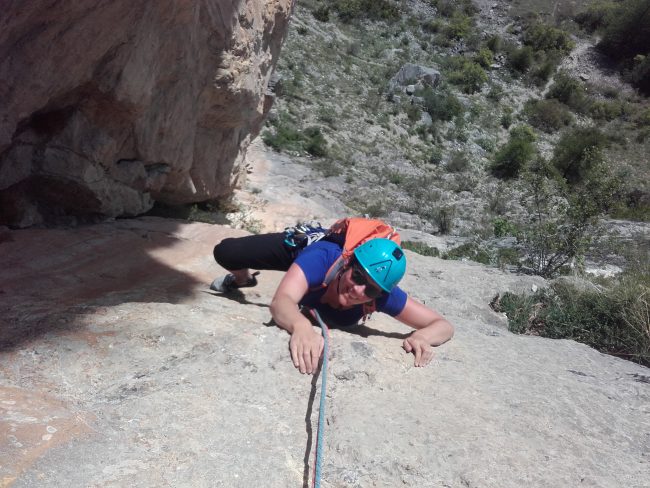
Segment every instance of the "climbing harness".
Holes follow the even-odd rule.
[[[305,222],[292,227],[285,228],[284,233],[285,238],[284,243],[287,248],[294,253],[296,253],[306,247],[322,239],[327,234],[328,229],[322,227],[320,223],[315,221]]]
[[[327,370],[329,350],[329,329],[316,310],[314,308],[313,313],[317,320],[322,330],[322,334],[324,339],[324,346],[321,373],[321,390],[316,447],[316,459],[315,463],[312,487],[316,488],[320,488],[323,443],[325,416],[326,383],[327,377]]]

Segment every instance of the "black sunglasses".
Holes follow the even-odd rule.
[[[382,289],[378,288],[376,284],[369,278],[363,270],[356,265],[353,265],[352,268],[351,279],[356,285],[365,286],[364,294],[369,298],[375,299],[380,297],[384,292]]]

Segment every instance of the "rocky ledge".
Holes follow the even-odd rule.
[[[288,359],[288,335],[271,324],[267,305],[281,274],[264,271],[258,287],[230,297],[210,293],[206,285],[221,271],[211,257],[212,246],[222,238],[243,233],[221,226],[147,218],[62,230],[0,231],[0,485],[13,487],[82,486],[176,487],[309,486],[313,459],[320,381],[297,373]],[[511,275],[481,265],[428,258],[407,252],[410,272],[403,285],[411,294],[444,313],[458,328],[454,340],[438,349],[433,364],[418,370],[399,346],[408,329],[389,318],[375,315],[364,327],[332,331],[324,442],[323,486],[380,487],[411,486],[434,487],[646,487],[650,476],[650,370],[597,352],[579,343],[513,335],[487,303],[497,291],[520,291],[544,284],[539,278]]]

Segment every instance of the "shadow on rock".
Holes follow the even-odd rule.
[[[5,237],[0,243],[0,317],[0,351],[11,350],[44,334],[68,332],[85,327],[82,317],[86,317],[105,307],[110,307],[129,302],[164,303],[181,303],[197,292],[197,288],[210,282],[216,266],[211,255],[214,245],[233,231],[219,226],[148,217],[66,229],[29,229],[3,232]]]

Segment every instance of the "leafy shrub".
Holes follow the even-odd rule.
[[[470,34],[473,26],[473,22],[472,18],[461,13],[455,13],[448,24],[443,28],[443,33],[449,41],[457,40],[465,38]]]
[[[512,109],[508,107],[506,107],[500,119],[500,123],[503,128],[507,129],[512,125],[513,119]]]
[[[317,157],[324,157],[328,155],[328,144],[319,127],[309,127],[302,131],[297,128],[287,115],[282,115],[275,123],[275,131],[265,131],[262,135],[262,139],[265,144],[277,151],[285,151],[306,152]]]
[[[538,23],[534,23],[527,28],[524,33],[524,43],[529,46],[535,51],[556,51],[562,54],[568,54],[575,46],[568,33],[560,29],[544,24]]]
[[[542,87],[547,83],[551,76],[555,72],[557,65],[557,60],[552,58],[545,60],[535,67],[530,74],[531,79],[536,86]]]
[[[494,140],[490,138],[486,137],[482,137],[475,140],[476,144],[478,145],[484,150],[489,153],[493,152],[496,148],[496,144]]]
[[[529,126],[518,126],[510,130],[510,136],[509,141],[498,150],[494,158],[491,168],[492,173],[498,178],[507,179],[514,178],[518,176],[525,166],[534,156],[536,151],[534,143],[536,138],[532,130]]]
[[[420,120],[421,116],[421,110],[419,106],[414,104],[410,104],[406,106],[406,113],[409,120],[413,123],[414,123]]]
[[[454,173],[458,173],[466,171],[470,168],[470,163],[469,159],[467,155],[464,151],[455,151],[452,155],[449,161],[446,166],[447,170]]]
[[[303,147],[304,138],[302,133],[298,129],[287,116],[280,116],[276,122],[275,131],[265,131],[262,135],[262,139],[265,144],[277,151],[287,150],[292,151],[301,151]]]
[[[305,129],[304,134],[306,138],[305,145],[305,150],[310,154],[317,157],[325,157],[328,153],[328,144],[319,127],[312,126]]]
[[[521,256],[518,250],[514,248],[499,248],[496,255],[496,259],[498,266],[502,267],[510,265],[520,265]]]
[[[556,74],[554,82],[549,89],[545,98],[552,99],[556,99],[580,113],[586,113],[590,105],[590,101],[587,96],[585,89],[581,82],[564,72]]]
[[[482,86],[487,80],[487,75],[481,66],[474,62],[467,60],[463,60],[460,67],[449,74],[449,81],[454,84],[459,85],[465,93],[472,94],[480,90]]]
[[[620,3],[619,7],[612,17],[604,32],[598,48],[611,57],[617,60],[629,59],[638,54],[645,54],[650,53],[650,0],[628,0]]]
[[[493,35],[487,40],[486,45],[487,47],[491,52],[496,53],[500,51],[502,49],[503,41],[501,37],[497,35]]]
[[[434,221],[437,225],[440,234],[450,234],[452,230],[453,226],[453,221],[455,210],[451,207],[443,207],[437,209],[434,214]]]
[[[495,237],[500,238],[500,237],[515,236],[518,234],[519,230],[517,225],[509,220],[505,218],[501,217],[497,217],[492,221],[493,227],[493,232]]]
[[[650,62],[647,58],[650,53],[650,0],[628,0],[620,3],[618,8],[614,13],[610,22],[604,30],[602,38],[597,47],[608,56],[619,62],[621,69],[627,74],[626,78],[646,94],[650,94]]]
[[[591,33],[609,26],[616,17],[619,6],[617,3],[607,0],[602,1],[598,1],[588,6],[587,10],[579,13],[575,16],[575,20],[582,28]]]
[[[589,113],[594,119],[611,121],[623,115],[625,111],[623,103],[619,101],[604,101],[598,100],[591,103],[589,110]]]
[[[400,16],[398,8],[389,0],[336,0],[333,6],[342,22],[350,22],[356,19],[367,18],[374,20],[394,21],[399,19]]]
[[[416,241],[402,241],[401,247],[404,249],[410,250],[424,256],[440,257],[440,251],[435,247],[431,247],[424,243]]]
[[[601,149],[605,147],[606,139],[602,132],[594,127],[583,128],[578,127],[564,134],[560,139],[555,147],[552,162],[553,166],[557,169],[563,178],[570,184],[577,184],[584,180],[593,167],[599,164],[602,160]]]
[[[434,33],[440,32],[442,28],[442,24],[439,20],[435,19],[428,19],[423,22],[422,27],[425,32]]]
[[[486,48],[481,48],[474,58],[474,61],[484,68],[488,68],[492,65],[494,61],[494,57],[493,53],[490,49]]]
[[[649,54],[645,56],[641,55],[637,55],[633,60],[633,66],[629,71],[625,73],[625,79],[640,89],[640,91],[647,95],[650,95],[650,51]]]
[[[449,260],[459,260],[466,259],[483,264],[489,265],[492,261],[492,256],[487,250],[482,248],[475,242],[469,242],[456,247],[442,254],[442,259]]]
[[[326,5],[324,5],[315,9],[312,13],[315,19],[321,22],[328,22],[329,20],[330,7]]]
[[[467,16],[473,16],[478,11],[477,9],[471,0],[429,0],[429,3],[437,9],[439,15],[450,18],[456,14],[461,13]]]
[[[619,278],[610,281],[603,287],[579,288],[567,282],[556,282],[548,289],[543,289],[530,296],[507,293],[493,303],[494,310],[507,313],[509,330],[516,333],[529,334],[558,339],[571,339],[588,345],[602,352],[633,361],[650,367],[650,273],[647,267],[640,271],[628,272]]]
[[[529,265],[533,272],[548,277],[562,272],[571,264],[581,261],[591,242],[597,234],[599,220],[620,198],[620,181],[612,175],[603,161],[594,162],[589,172],[579,184],[570,187],[562,177],[557,175],[557,170],[545,161],[541,159],[536,161],[524,175],[522,203],[527,212],[520,215],[521,234],[517,238],[527,251]]]
[[[435,92],[432,88],[428,87],[420,94],[424,99],[424,107],[433,120],[448,121],[462,114],[464,109],[464,107],[455,95],[448,91]]]
[[[551,133],[571,124],[573,118],[565,106],[555,99],[548,100],[530,100],[525,104],[524,111],[530,124],[534,127],[544,131],[544,132]]]
[[[320,172],[323,176],[327,177],[331,177],[340,176],[342,173],[342,169],[340,164],[336,160],[329,157],[322,157],[314,160],[312,164],[315,169]]]
[[[508,53],[508,65],[515,71],[522,74],[527,72],[533,64],[534,56],[534,50],[529,46],[524,46],[520,48],[515,48]]]
[[[431,164],[437,165],[441,162],[443,157],[442,150],[438,147],[433,147],[429,155],[428,162]]]

